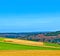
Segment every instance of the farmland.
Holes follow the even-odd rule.
[[[37,46],[29,45],[25,45],[25,42],[23,43],[22,42],[21,40],[20,43],[18,43],[18,44],[13,42],[6,42],[2,41],[5,39],[1,37],[0,38],[0,50],[60,50],[60,46],[59,44],[49,43],[44,43],[44,45],[42,46]],[[33,41],[32,43],[34,43]],[[57,48],[58,46],[59,48]],[[23,44],[21,44],[20,44],[21,43]],[[55,48],[54,49],[54,47],[55,47]]]
[[[0,56],[60,56],[60,51],[58,50],[11,50],[13,51],[9,50],[8,51],[6,50],[2,50],[4,51],[0,51]]]
[[[19,44],[12,42],[10,42],[6,41],[8,42],[3,41],[7,38],[0,37],[0,56],[60,56],[60,46],[59,44],[49,43],[44,42],[44,45],[42,46],[38,46],[28,45],[17,43]],[[33,43],[35,42],[34,40]],[[59,48],[57,48],[58,46]],[[14,40],[14,39],[13,38],[13,40]]]

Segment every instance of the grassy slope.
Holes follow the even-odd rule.
[[[25,45],[15,44],[10,43],[0,42],[0,50],[59,50],[60,48],[50,48],[44,47],[32,46]]]
[[[60,44],[50,43],[45,43],[46,46],[49,46],[60,47]]]
[[[10,43],[2,42],[0,42],[0,50],[60,50],[60,48],[54,48],[44,47],[33,46],[23,45]],[[46,46],[59,46],[60,47],[60,45],[57,44],[45,43]],[[0,36],[0,41],[3,41],[4,38],[1,38]]]

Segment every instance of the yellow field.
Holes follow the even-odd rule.
[[[10,51],[4,50],[6,51],[0,51],[0,56],[60,56],[60,51],[56,50],[26,50],[14,51]]]
[[[35,42],[26,40],[14,39],[5,38],[4,41],[4,42],[8,42],[17,44],[21,44],[34,46],[43,46],[45,44],[42,42]]]

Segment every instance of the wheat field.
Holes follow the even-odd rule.
[[[18,50],[13,51],[15,50],[11,51],[12,50],[8,51],[10,50],[6,50],[4,51],[0,51],[0,56],[60,56],[60,51],[56,50],[22,50],[16,51]]]
[[[35,42],[26,40],[14,39],[12,39],[6,38],[2,41],[7,42],[18,44],[30,45],[35,46],[43,46],[45,44],[42,42]]]

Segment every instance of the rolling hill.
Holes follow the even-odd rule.
[[[0,38],[0,50],[60,50],[60,46],[60,45],[52,43],[44,43],[46,47],[42,46],[35,46],[22,44],[18,44],[6,42],[3,42],[4,38]],[[59,47],[59,48],[52,48],[54,47]],[[50,47],[47,46],[52,46]]]

